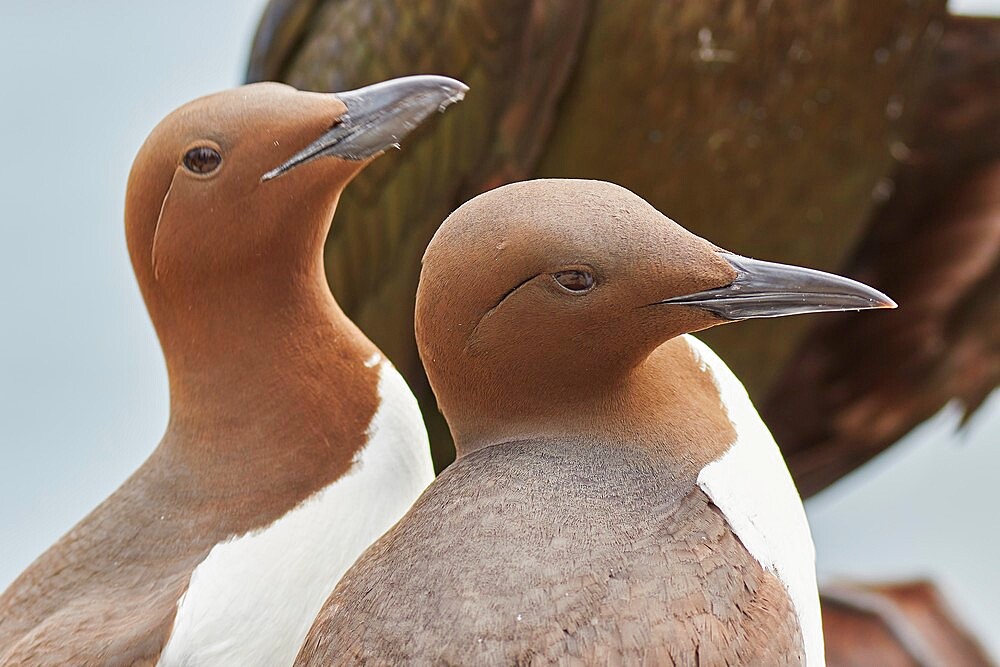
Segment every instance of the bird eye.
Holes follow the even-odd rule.
[[[183,159],[184,166],[190,171],[197,174],[208,174],[216,170],[221,163],[222,158],[219,152],[213,148],[206,146],[201,146],[190,149],[185,155]]]
[[[581,270],[569,270],[557,272],[553,274],[554,279],[563,287],[568,290],[574,292],[583,292],[588,290],[594,285],[594,277],[589,271]]]

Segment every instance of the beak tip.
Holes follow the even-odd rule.
[[[453,92],[438,106],[438,112],[443,112],[450,106],[463,100],[468,90],[468,86],[459,82],[455,81],[459,86],[452,88]]]
[[[894,309],[898,308],[898,304],[891,298],[881,291],[866,285],[861,284],[869,293],[867,297],[871,304],[865,309]]]
[[[426,87],[436,86],[439,100],[437,110],[439,112],[443,112],[450,106],[463,100],[469,89],[467,85],[460,81],[447,76],[435,75],[419,75],[410,78],[418,81]]]

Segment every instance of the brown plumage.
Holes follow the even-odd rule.
[[[380,401],[377,391],[379,369],[365,363],[378,350],[341,312],[327,288],[322,269],[322,247],[340,191],[369,160],[335,156],[312,160],[269,181],[261,177],[344,122],[347,97],[303,92],[279,84],[259,84],[198,99],[172,113],[154,129],[135,159],[126,195],[126,234],[133,267],[162,347],[170,381],[170,420],[164,437],[149,459],[117,490],[23,572],[0,597],[0,665],[155,665],[171,634],[177,609],[196,567],[218,543],[265,528],[346,472],[367,439],[366,431]],[[383,150],[400,136],[382,139]]]
[[[893,147],[899,161],[890,182],[896,193],[874,210],[868,230],[847,266],[849,274],[891,292],[902,307],[897,318],[859,321],[838,316],[821,320],[790,361],[762,409],[806,495],[819,490],[865,462],[956,397],[969,415],[1000,381],[1000,19],[954,18],[948,20],[928,85],[918,106],[912,138]]]
[[[691,477],[680,478],[671,465],[614,443],[577,441],[505,443],[462,456],[442,474],[395,529],[373,546],[340,582],[304,643],[296,665],[367,664],[434,664],[489,665],[645,663],[659,665],[730,664],[799,665],[803,659],[798,624],[781,583],[753,559]]]
[[[830,274],[736,257],[683,229],[627,190],[604,182],[543,180],[504,186],[465,203],[443,223],[426,251],[417,298],[416,337],[431,384],[456,442],[458,459],[437,478],[408,514],[346,572],[308,635],[296,664],[568,664],[648,661],[652,664],[797,664],[822,657],[822,635],[808,527],[797,495],[773,443],[749,407],[757,435],[751,435],[719,370],[682,335],[733,320],[817,311],[891,306],[891,301],[868,287]],[[753,515],[754,536],[744,533],[730,503],[701,475],[742,443],[756,452],[738,472],[766,487],[735,509]],[[761,562],[756,535],[762,535],[774,561]],[[783,516],[774,535],[767,514]]]
[[[248,74],[249,79],[281,79],[311,89],[332,90],[393,74],[430,71],[462,76],[474,89],[466,105],[438,130],[411,143],[403,155],[366,173],[342,203],[352,222],[336,230],[326,249],[329,279],[347,312],[399,363],[424,403],[439,466],[452,456],[418,361],[408,322],[423,247],[444,214],[469,197],[499,183],[532,176],[599,178],[621,183],[719,243],[757,257],[774,257],[878,280],[897,266],[906,243],[887,248],[868,235],[874,191],[879,198],[902,147],[920,139],[911,131],[928,64],[943,30],[950,36],[943,0],[819,3],[796,0],[696,2],[514,0],[404,3],[391,0],[272,0],[258,33]],[[856,346],[837,343],[863,334],[812,337],[809,319],[780,325],[764,322],[705,334],[759,402],[768,399],[766,415],[808,496],[889,445],[949,397],[959,397],[971,407],[997,383],[994,371],[972,374],[967,367],[991,368],[988,337],[968,326],[964,345],[938,347],[937,362],[914,369],[904,353],[874,355],[867,365],[851,364]],[[821,437],[797,426],[804,390],[796,378],[818,360],[841,375],[837,397],[807,408],[816,418]],[[872,377],[912,376],[917,379],[896,385],[891,429],[879,424],[859,435],[872,411],[859,417],[851,404],[865,402]],[[949,265],[962,266],[990,236],[983,230],[953,233]],[[988,52],[987,46],[971,44],[952,60],[959,68]],[[913,309],[914,337],[934,326],[923,309]],[[922,184],[896,179],[896,198],[925,191]],[[870,258],[874,272],[846,262],[856,247]],[[786,371],[791,354],[806,340],[816,343]],[[947,298],[957,303],[971,295],[952,282]],[[884,287],[918,288],[909,273]],[[906,214],[897,225],[901,233],[917,233]],[[968,91],[969,99],[985,99],[985,87]]]

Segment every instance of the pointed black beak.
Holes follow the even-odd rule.
[[[695,306],[707,310],[727,320],[776,317],[816,312],[872,309],[881,308],[896,308],[895,302],[881,292],[854,280],[817,270],[757,260],[723,252],[721,254],[737,272],[737,277],[730,285],[665,300],[660,303]]]
[[[398,78],[336,95],[348,109],[328,131],[281,165],[263,175],[260,181],[266,181],[279,176],[295,167],[322,156],[336,156],[347,160],[360,161],[394,147],[398,148],[400,141],[435,111],[442,111],[449,105],[462,99],[468,87],[457,80],[442,76],[424,75]]]

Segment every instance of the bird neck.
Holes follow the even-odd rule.
[[[175,316],[157,327],[167,365],[170,388],[171,415],[165,442],[172,446],[193,447],[204,453],[217,449],[223,454],[267,447],[309,447],[324,455],[343,442],[354,442],[348,431],[363,433],[376,408],[378,369],[371,361],[379,351],[344,314],[329,292],[319,259],[313,269],[279,280],[247,280],[242,289],[214,290],[207,285],[186,309],[170,309]]]
[[[586,387],[565,387],[559,392],[545,391],[544,395],[490,396],[467,413],[473,418],[451,422],[459,456],[486,446],[518,440],[576,440],[582,443],[595,441],[645,449],[648,455],[670,467],[674,474],[693,481],[703,467],[723,454],[737,438],[710,370],[704,367],[684,336],[671,339],[654,350],[644,361],[621,376],[610,381],[595,380]]]

